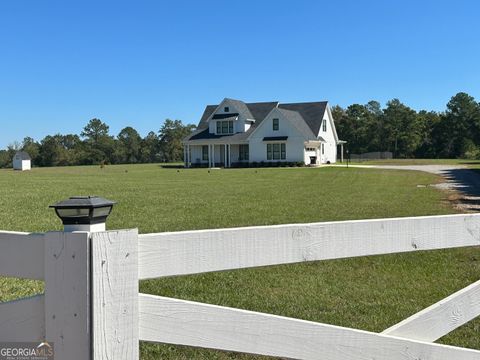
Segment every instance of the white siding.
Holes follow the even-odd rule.
[[[285,119],[282,113],[274,109],[262,122],[249,139],[250,149],[250,162],[259,162],[263,161],[268,162],[284,161],[291,162],[300,162],[305,160],[304,153],[304,147],[305,137],[289,120]],[[282,160],[267,160],[267,142],[262,141],[264,137],[275,137],[277,136],[288,136],[287,141],[279,141],[286,143],[286,159]],[[279,118],[279,130],[275,131],[273,129],[273,118]]]
[[[330,112],[326,109],[323,119],[327,119],[327,130],[325,133],[323,130],[323,123],[320,129],[318,136],[322,137],[327,143],[323,145],[325,150],[322,156],[320,147],[320,154],[321,162],[325,164],[328,160],[332,163],[336,163],[337,153],[337,147],[334,134],[332,124],[334,119],[330,116]]]
[[[25,170],[31,170],[31,161],[29,160],[22,160],[22,169]]]
[[[30,160],[26,160],[16,159],[16,157],[14,157],[13,162],[13,168],[16,170],[31,170],[31,162]]]
[[[232,165],[235,163],[241,162],[239,160],[239,145],[231,145],[230,150],[231,148],[231,161]]]
[[[313,156],[317,157],[317,152],[315,151],[305,151],[305,153],[304,160],[306,164],[310,164],[310,157]],[[319,161],[318,157],[317,159],[317,163]]]
[[[233,113],[239,113],[241,112],[228,100],[223,100],[216,111],[212,115],[218,114]],[[251,126],[245,123],[246,119],[241,113],[237,120],[233,122],[234,129],[234,133],[245,132]],[[211,120],[209,123],[209,133],[216,133],[216,126],[217,120]],[[225,107],[229,108],[229,112],[225,112]]]
[[[192,166],[193,165],[203,163],[207,164],[209,162],[205,160],[204,162],[202,159],[202,146],[192,145],[190,145],[191,159]]]

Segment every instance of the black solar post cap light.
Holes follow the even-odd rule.
[[[62,221],[65,232],[83,231],[92,232],[105,231],[106,227],[105,226],[106,220],[111,212],[115,202],[96,196],[74,196],[50,206],[50,208],[54,208],[57,215]]]

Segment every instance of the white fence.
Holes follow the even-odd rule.
[[[249,311],[138,293],[138,280],[168,276],[308,261],[480,245],[480,215],[451,215],[441,216],[285,225],[138,235],[137,230],[126,230],[95,233],[73,233],[53,232],[42,234],[0,232],[0,275],[45,280],[45,294],[0,304],[0,341],[34,341],[46,340],[55,344],[55,359],[111,359],[139,359],[138,340],[158,342],[299,359],[351,360],[355,359],[422,360],[480,360],[480,351],[436,344],[432,342],[480,315],[480,281],[475,283],[416,314],[379,334],[365,331]]]

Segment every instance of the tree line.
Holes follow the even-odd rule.
[[[348,141],[346,147],[350,153],[362,153],[376,151],[391,151],[395,158],[457,158],[480,159],[480,105],[471,95],[461,92],[451,98],[443,112],[422,110],[416,111],[396,99],[389,100],[383,109],[378,101],[371,101],[364,105],[354,104],[344,108],[337,106],[332,107],[332,113],[340,139]],[[16,151],[23,150],[29,153],[35,166],[54,166],[133,163],[168,162],[183,161],[182,139],[195,129],[195,125],[183,123],[179,120],[166,120],[157,133],[152,131],[142,138],[135,128],[125,127],[115,136],[111,135],[107,124],[98,119],[91,119],[80,134],[50,135],[38,142],[27,136],[22,143],[10,144],[6,150],[0,150],[0,167],[11,167],[13,157]]]
[[[480,159],[480,104],[471,96],[466,93],[460,92],[451,98],[447,104],[445,112],[425,111],[427,110],[416,111],[396,99],[387,102],[386,107],[382,109],[380,103],[376,101],[371,101],[364,105],[354,104],[344,108],[334,105],[332,112],[338,134],[341,139],[348,142],[346,146],[350,153],[362,153],[376,151],[391,151],[395,158],[457,158]]]
[[[30,137],[25,137],[22,143],[13,143],[5,150],[0,150],[0,167],[11,167],[14,154],[19,150],[25,151],[30,155],[35,166],[58,166],[81,165],[167,162],[171,162],[183,160],[183,149],[182,140],[196,128],[190,124],[185,125],[179,120],[166,120],[158,132],[149,132],[143,139],[137,130],[129,126],[124,128],[115,136],[110,134],[108,125],[96,118],[89,121],[80,135],[74,134],[63,135],[59,134],[47,136],[38,142]]]

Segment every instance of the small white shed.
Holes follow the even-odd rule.
[[[27,170],[31,170],[31,158],[27,152],[23,151],[18,151],[15,155],[13,159],[13,169],[16,170],[20,170],[22,171]]]

